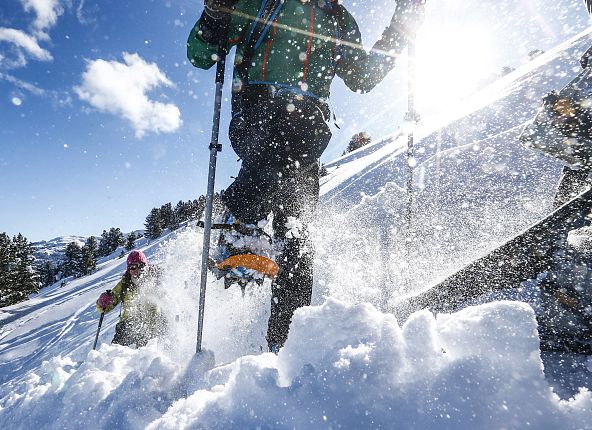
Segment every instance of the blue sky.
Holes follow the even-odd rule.
[[[12,235],[20,232],[34,242],[62,235],[100,235],[103,229],[118,227],[125,231],[141,228],[150,209],[169,202],[192,199],[205,192],[213,100],[213,72],[193,68],[185,58],[186,37],[203,8],[200,1],[28,0],[3,0],[0,11],[0,230]],[[526,61],[526,53],[535,48],[548,49],[583,30],[590,23],[582,2],[575,0],[509,0],[494,2],[471,0],[428,0],[427,19],[418,41],[418,106],[427,115],[439,112],[497,74],[504,65],[515,67]],[[341,154],[354,133],[366,130],[375,140],[393,131],[400,124],[406,108],[405,58],[396,69],[369,95],[352,94],[337,78],[332,88],[332,99],[341,129],[333,127],[334,137],[322,160],[327,162]],[[356,14],[367,47],[374,43],[393,12],[395,1],[356,2],[347,0],[343,3]],[[216,189],[227,187],[239,166],[228,142],[229,102],[225,102],[220,137],[225,149],[220,155]]]

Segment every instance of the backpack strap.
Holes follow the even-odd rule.
[[[261,44],[273,22],[282,8],[285,0],[263,0],[257,16],[252,22],[249,31],[246,42],[246,46],[243,50],[242,61],[235,68],[243,84],[248,80],[248,71],[251,66],[253,56],[255,51]]]

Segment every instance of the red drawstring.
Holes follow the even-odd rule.
[[[267,45],[263,61],[262,70],[262,80],[266,80],[266,69],[268,58],[272,44],[276,35],[277,27],[277,21],[279,17],[279,16],[274,20],[273,25],[273,32],[271,37],[267,44]]]
[[[303,77],[303,82],[306,82],[307,78],[309,57],[311,52],[312,42],[313,37],[314,33],[314,20],[315,14],[314,10],[314,6],[311,2],[310,26],[309,31],[310,33],[307,45],[306,53],[306,57],[304,62]]]

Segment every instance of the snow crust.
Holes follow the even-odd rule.
[[[92,422],[92,428],[169,429],[196,428],[210,429],[229,428],[412,428],[431,429],[502,428],[573,429],[592,428],[592,394],[584,388],[570,400],[560,400],[546,381],[539,353],[535,314],[528,305],[517,302],[500,302],[471,307],[454,314],[434,316],[427,311],[416,312],[401,328],[393,315],[382,313],[369,304],[349,305],[330,298],[323,305],[301,309],[296,313],[288,342],[278,355],[267,353],[245,356],[202,373],[204,363],[212,360],[211,353],[205,353],[202,360],[177,361],[160,352],[155,342],[138,350],[104,343],[98,351],[91,351],[83,362],[76,362],[67,356],[58,356],[46,361],[40,369],[31,373],[10,392],[3,392],[0,402],[0,424],[1,428],[84,429]]]

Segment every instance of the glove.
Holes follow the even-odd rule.
[[[199,22],[199,34],[203,40],[211,44],[220,45],[227,39],[228,29],[231,19],[230,13],[227,11],[233,8],[239,0],[204,0],[204,10]]]
[[[581,67],[585,69],[586,68],[590,66],[592,66],[592,47],[590,47],[584,54],[581,58],[580,61]]]
[[[110,310],[113,306],[115,301],[112,293],[111,290],[107,290],[107,291],[101,294],[96,303],[97,310],[101,313]]]
[[[408,39],[413,38],[423,23],[425,18],[425,0],[398,0],[394,15],[393,16],[390,27],[402,34]]]

